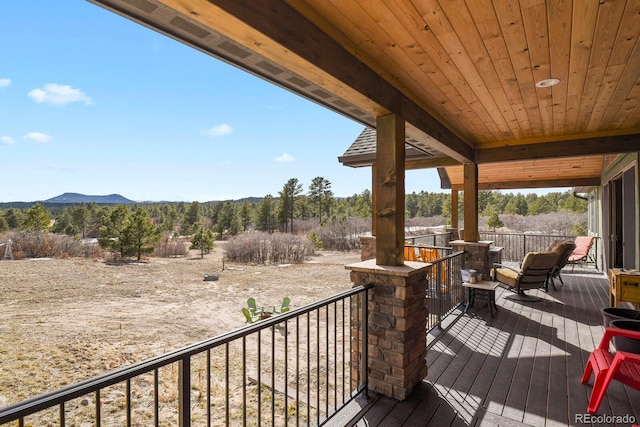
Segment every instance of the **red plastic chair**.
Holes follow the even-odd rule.
[[[587,383],[593,371],[594,375],[594,384],[589,401],[587,411],[591,414],[595,414],[609,385],[612,380],[616,380],[626,385],[635,389],[640,390],[640,354],[619,351],[612,354],[609,349],[611,339],[615,336],[621,336],[640,340],[640,331],[635,331],[611,327],[606,329],[598,348],[593,351],[589,357],[582,379],[582,383]]]

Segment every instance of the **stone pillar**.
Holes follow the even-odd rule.
[[[362,261],[376,258],[376,236],[360,236],[361,260]]]
[[[457,240],[450,242],[453,252],[464,251],[465,253],[465,269],[473,269],[481,273],[484,278],[488,278],[491,270],[491,264],[489,252],[492,241],[469,242],[461,240]]]
[[[402,266],[390,266],[376,265],[375,259],[345,266],[351,273],[351,279],[355,286],[370,284],[374,285],[368,304],[368,373],[369,389],[387,396],[403,400],[410,394],[415,386],[427,376],[426,358],[426,325],[428,313],[426,297],[427,282],[426,275],[429,265],[416,262],[407,262]],[[352,361],[355,366],[359,365],[352,354]]]

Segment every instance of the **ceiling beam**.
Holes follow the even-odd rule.
[[[409,170],[420,169],[425,169],[441,167],[450,166],[461,166],[460,162],[448,157],[444,158],[415,159],[417,160],[407,160],[405,165],[405,169]]]
[[[283,1],[266,1],[208,0],[209,3],[218,7],[277,43],[370,99],[389,111],[400,115],[408,122],[435,139],[429,143],[436,149],[460,162],[468,162],[473,160],[474,154],[473,148],[415,102],[393,86],[301,14]]]
[[[625,135],[579,139],[562,140],[544,143],[537,143],[490,148],[477,150],[476,159],[477,164],[498,162],[567,157],[632,152],[640,151],[640,134]]]
[[[600,178],[570,178],[566,179],[535,180],[525,181],[509,181],[501,182],[479,183],[478,188],[481,190],[500,190],[513,189],[536,188],[576,187],[581,186],[587,187],[594,186],[600,186],[601,184]],[[464,184],[452,184],[451,189],[460,191],[464,190]]]

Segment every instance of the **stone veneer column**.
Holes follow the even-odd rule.
[[[426,293],[427,285],[426,272],[429,267],[425,263],[406,262],[404,266],[389,266],[377,265],[374,259],[345,266],[351,271],[351,279],[355,286],[373,284],[375,288],[371,291],[368,303],[369,318],[368,323],[368,371],[369,389],[387,396],[402,400],[408,396],[416,385],[425,378],[427,373],[426,359],[426,325],[428,313],[426,305]],[[355,348],[352,357],[352,369],[358,369],[359,363],[358,359],[359,351]],[[353,330],[353,335],[357,336],[362,331]],[[353,329],[359,329],[356,324]]]
[[[360,240],[361,257],[361,261],[363,261],[376,258],[376,236],[360,236],[359,240]]]
[[[491,270],[489,250],[493,241],[489,241],[469,242],[461,240],[450,241],[453,252],[464,251],[465,253],[465,269],[473,269],[481,273],[484,277],[488,278]]]

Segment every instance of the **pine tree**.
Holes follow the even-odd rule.
[[[201,227],[192,237],[191,241],[191,245],[190,249],[196,249],[200,250],[201,256],[202,259],[205,253],[209,253],[214,247],[214,236],[213,232],[209,229],[205,230]]]
[[[141,260],[142,254],[153,252],[155,243],[157,242],[160,236],[156,231],[156,227],[150,219],[146,209],[138,208],[133,214],[123,230],[124,235],[128,246],[125,251],[126,255],[135,255],[137,260]]]
[[[284,232],[288,231],[293,232],[293,224],[295,209],[295,204],[296,198],[302,193],[302,184],[299,183],[297,178],[292,178],[287,181],[280,193],[280,202],[281,206],[280,213],[280,218],[283,224]],[[291,227],[288,227],[289,223]]]
[[[124,231],[128,223],[130,213],[124,205],[119,205],[109,213],[103,217],[102,224],[103,224],[100,228],[100,237],[98,238],[98,242],[101,248],[111,251],[113,253],[118,253],[123,258],[128,255],[126,250],[128,245]]]
[[[44,206],[38,203],[28,210],[24,219],[21,225],[21,229],[24,231],[29,231],[42,232],[48,230],[50,224],[50,220],[49,216],[44,208]]]
[[[309,187],[309,196],[314,202],[316,206],[316,211],[319,216],[320,223],[322,223],[323,202],[332,195],[331,190],[331,184],[328,180],[323,177],[315,177]]]

